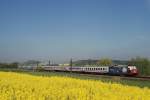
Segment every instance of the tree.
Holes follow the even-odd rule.
[[[11,66],[13,68],[18,68],[18,64],[20,63],[17,62],[15,62],[8,65]]]
[[[24,61],[24,65],[37,65],[37,67],[40,62],[40,61],[33,60],[29,60],[25,62]]]
[[[15,68],[13,69],[18,68],[18,63],[16,62],[12,63],[0,63],[0,68],[10,68],[8,69]]]
[[[100,59],[97,63],[98,65],[107,66],[111,65],[112,64],[112,60],[107,58],[102,58],[104,59]]]
[[[133,65],[137,67],[141,75],[150,75],[150,63],[149,59],[140,57],[135,57],[137,58],[133,58],[129,61],[129,65]]]

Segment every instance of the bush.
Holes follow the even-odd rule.
[[[37,71],[44,71],[44,68],[42,67],[38,67],[34,69]]]
[[[9,69],[14,68],[18,68],[18,63],[16,62],[14,63],[9,63],[11,64],[4,63],[0,63],[0,68],[11,68]]]
[[[129,63],[129,65],[134,65],[138,67],[136,68],[138,68],[141,75],[150,75],[150,63],[149,59],[145,58],[137,57],[136,58],[132,58]]]
[[[99,65],[103,66],[107,66],[112,65],[112,60],[107,58],[103,58],[105,59],[101,59],[96,63]]]

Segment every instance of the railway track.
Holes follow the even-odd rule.
[[[126,79],[127,80],[137,80],[150,81],[150,76],[135,76],[137,77],[133,76],[118,76],[114,75],[114,76],[106,74],[90,73],[86,73],[78,72],[73,72],[73,71],[70,73],[74,73],[84,76],[86,75],[90,77],[97,77],[108,78],[116,80]],[[64,72],[68,73],[68,71],[55,71],[58,72]]]
[[[135,77],[127,76],[117,76],[103,75],[98,75],[106,78],[116,79],[114,80],[122,79],[133,80],[137,80],[150,81],[150,77],[145,77],[139,76]]]
[[[86,75],[92,77],[97,77],[108,78],[116,80],[124,79],[131,80],[137,80],[150,81],[150,76],[135,76],[137,77],[129,76],[115,76],[105,75],[99,74],[85,73],[77,73],[77,74],[85,76],[83,75]],[[73,73],[74,73],[74,72],[73,71]]]
[[[150,82],[150,76],[139,76],[135,77],[135,78],[143,80],[149,80]]]

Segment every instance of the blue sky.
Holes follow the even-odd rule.
[[[150,0],[0,0],[0,62],[15,61],[24,61],[29,59],[46,60],[51,59],[57,62],[62,62],[67,61],[71,58],[76,59],[95,59],[107,57],[114,59],[129,59],[133,57],[140,56],[146,57],[150,58]]]

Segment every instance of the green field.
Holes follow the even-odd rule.
[[[13,72],[27,74],[38,76],[47,76],[45,77],[60,76],[71,77],[79,79],[88,80],[100,80],[107,83],[117,83],[125,85],[133,86],[137,86],[143,88],[143,87],[147,87],[150,88],[150,81],[146,81],[134,80],[121,79],[117,77],[114,76],[113,78],[110,78],[102,76],[101,76],[85,75],[81,74],[66,72],[35,72],[31,71],[19,70],[14,70],[4,69],[6,70],[2,69],[4,70],[1,69],[1,71],[9,72]]]

